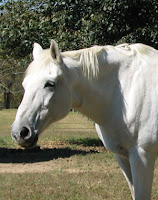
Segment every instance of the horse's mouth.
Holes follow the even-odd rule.
[[[29,149],[34,148],[38,145],[36,145],[38,140],[38,136],[37,134],[31,142],[31,140],[19,142],[21,143],[18,144],[26,149]]]

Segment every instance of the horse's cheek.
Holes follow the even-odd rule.
[[[71,96],[71,92],[69,88],[67,87],[65,87],[60,90],[63,90],[59,92],[58,95],[56,103],[58,105],[56,105],[58,108],[58,110],[62,110],[63,114],[63,115],[67,115],[69,111],[71,108],[72,100]]]

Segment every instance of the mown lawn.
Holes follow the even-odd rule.
[[[41,136],[38,142],[40,148],[33,151],[24,150],[19,147],[12,140],[10,136],[10,126],[14,119],[16,110],[2,110],[0,113],[0,200],[7,200],[71,200],[131,200],[130,192],[120,169],[118,166],[112,153],[108,152],[102,145],[94,129],[93,123],[77,113],[71,113],[64,119],[50,126]],[[152,200],[158,199],[158,162],[156,166]]]

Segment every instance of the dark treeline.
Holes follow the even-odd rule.
[[[158,0],[123,0],[119,1],[115,0],[85,0],[81,1],[77,0],[43,0],[42,2],[39,0],[9,0],[7,1],[1,1],[0,11],[0,34],[1,32],[0,42],[0,106],[4,106],[8,108],[11,106],[17,106],[22,96],[22,92],[21,83],[23,75],[22,74],[31,58],[32,47],[34,42],[38,42],[45,48],[49,48],[49,40],[53,38],[58,42],[61,50],[70,50],[88,47],[96,44],[101,45],[110,44],[114,45],[126,42],[131,43],[141,42],[152,46],[158,49]]]

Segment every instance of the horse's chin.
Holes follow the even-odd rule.
[[[37,147],[38,136],[36,136],[32,141],[28,142],[23,142],[25,141],[18,143],[21,147],[22,147],[26,149],[32,149]]]

